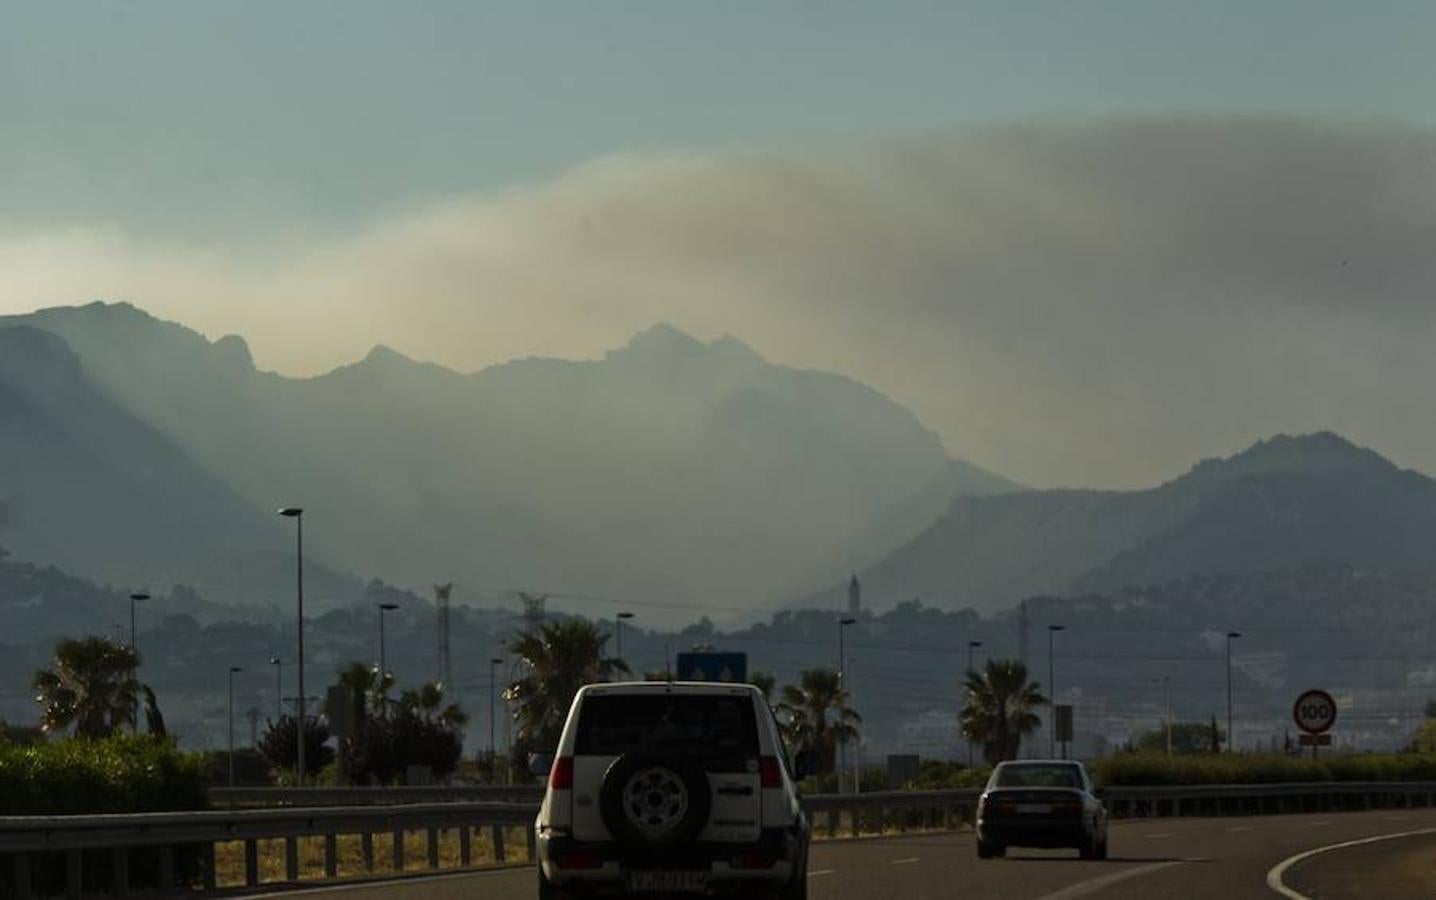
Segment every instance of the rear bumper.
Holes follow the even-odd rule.
[[[1004,845],[1047,848],[1078,847],[1088,840],[1090,832],[1085,821],[1080,819],[1038,819],[1005,817],[1000,819],[984,818],[977,822],[978,839],[985,842]]]
[[[628,873],[638,871],[686,871],[705,872],[715,889],[736,888],[755,883],[789,883],[803,864],[807,837],[796,830],[764,829],[757,841],[749,843],[695,843],[669,851],[658,852],[632,849],[612,842],[585,842],[540,831],[536,843],[538,863],[546,880],[558,886],[588,885],[596,889],[611,888],[620,890],[625,886]],[[560,862],[586,856],[589,867],[564,867]],[[771,860],[771,865],[750,868],[755,862]]]

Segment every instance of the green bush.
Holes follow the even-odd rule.
[[[90,740],[69,739],[26,746],[0,745],[0,815],[49,815],[201,809],[207,806],[203,763],[197,755],[180,753],[170,740],[142,735]]]
[[[1332,756],[1318,759],[1278,755],[1212,754],[1167,757],[1163,754],[1135,753],[1118,755],[1095,761],[1087,767],[1097,783],[1107,785],[1170,785],[1243,784],[1348,781],[1395,781],[1436,780],[1436,754],[1368,754]]]
[[[922,760],[918,776],[904,784],[904,790],[942,790],[981,787],[985,786],[991,773],[991,767],[983,765],[971,768],[958,763],[936,760]]]

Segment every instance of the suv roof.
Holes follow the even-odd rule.
[[[585,685],[581,690],[581,694],[643,694],[656,693],[711,695],[758,694],[758,688],[749,684],[723,682],[643,681],[641,682],[617,682]]]

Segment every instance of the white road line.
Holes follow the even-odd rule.
[[[917,863],[920,858],[913,857],[891,861],[893,865],[901,865]]]
[[[1228,833],[1234,833],[1247,832],[1254,829],[1250,826],[1234,826],[1226,829]]]
[[[1274,866],[1267,874],[1267,885],[1273,891],[1291,900],[1312,900],[1308,896],[1286,886],[1284,882],[1284,875],[1292,866],[1317,855],[1336,850],[1389,840],[1436,833],[1436,827],[1375,836],[1333,844],[1305,851],[1288,858]]]
[[[341,884],[334,884],[309,887],[273,890],[239,895],[247,900],[278,900],[282,898],[339,893],[350,891],[454,880],[465,878],[477,878],[499,876],[530,867],[529,862],[485,869],[473,869],[432,874],[402,874],[372,878],[358,877]]]
[[[1114,884],[1142,875],[1151,874],[1164,869],[1181,864],[1183,860],[1172,860],[1119,871],[1077,883],[1049,894],[1041,896],[1038,900],[1074,900],[1100,891]]]
[[[1150,839],[1163,839],[1173,837],[1173,833],[1150,833],[1142,836],[1145,838]]]
[[[836,870],[830,869],[825,869],[821,870],[810,870],[807,874],[809,878],[827,875],[834,874]]]

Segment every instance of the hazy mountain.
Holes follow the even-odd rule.
[[[410,584],[455,579],[478,591],[526,588],[590,597],[681,605],[759,606],[871,559],[924,528],[956,494],[1007,489],[1002,479],[949,459],[937,438],[904,408],[850,379],[772,365],[735,338],[701,342],[661,324],[595,362],[525,359],[472,374],[456,373],[378,346],[363,360],[316,378],[292,379],[256,370],[241,338],[214,341],[125,305],[92,305],[0,319],[0,325],[27,325],[59,335],[75,350],[85,371],[118,405],[172,440],[178,448],[265,514],[282,503],[306,506],[306,546],[329,565]],[[239,530],[221,541],[234,552],[268,543]],[[77,557],[74,571],[106,575]]]
[[[0,540],[20,557],[99,574],[122,585],[140,587],[162,579],[185,579],[193,570],[192,564],[234,543],[262,549],[282,538],[275,523],[190,457],[176,443],[111,400],[86,375],[74,353],[56,336],[31,327],[0,328]]]
[[[1029,596],[1114,589],[1131,584],[1152,584],[1193,575],[1257,573],[1317,564],[1344,564],[1394,570],[1430,568],[1430,535],[1436,532],[1436,482],[1418,473],[1399,469],[1377,454],[1331,433],[1266,440],[1231,458],[1202,461],[1183,476],[1153,489],[1129,492],[1077,490],[1030,491],[956,499],[939,521],[862,573],[865,600],[880,605],[918,596],[944,606],[996,610]],[[840,601],[834,592],[811,598],[830,605]]]

